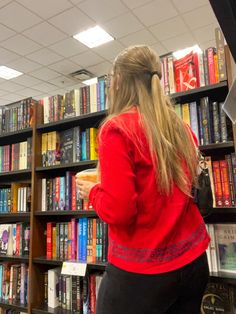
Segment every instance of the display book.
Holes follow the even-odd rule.
[[[32,100],[32,124],[30,128],[17,131],[19,141],[32,136],[32,169],[5,172],[0,175],[0,181],[9,183],[6,188],[11,189],[11,184],[18,183],[31,186],[31,195],[30,212],[6,211],[0,214],[1,224],[13,226],[17,224],[24,226],[30,225],[30,246],[29,255],[14,255],[14,251],[10,251],[11,243],[5,255],[0,256],[3,262],[3,266],[8,269],[9,287],[11,281],[9,276],[21,268],[14,265],[26,264],[25,271],[29,274],[23,278],[30,278],[27,298],[21,303],[18,295],[13,303],[7,296],[6,300],[1,300],[0,305],[9,308],[16,308],[21,311],[44,312],[56,312],[58,307],[70,311],[79,311],[82,307],[84,312],[93,313],[95,308],[97,290],[101,280],[101,272],[105,267],[107,243],[106,225],[99,220],[96,214],[87,202],[81,202],[75,187],[75,173],[96,165],[96,156],[91,158],[91,151],[96,154],[95,144],[92,136],[93,144],[89,143],[91,131],[85,130],[96,129],[106,114],[105,110],[89,113],[90,106],[86,103],[86,111],[70,110],[70,114],[61,119],[44,122],[43,102],[37,103]],[[198,116],[197,122],[199,129],[203,121],[200,115],[202,108],[200,99],[205,99],[203,103],[208,103],[207,111],[213,102],[223,102],[228,89],[226,80],[216,84],[208,85],[182,93],[177,93],[172,96],[176,103],[182,104],[196,102]],[[220,134],[219,141],[214,143],[216,136],[212,133],[212,143],[203,142],[201,149],[214,160],[218,160],[226,153],[233,153],[234,145],[230,128],[225,117],[226,135]],[[87,263],[87,276],[82,278],[69,275],[62,275],[60,271],[63,260],[74,260]],[[207,217],[209,223],[221,222],[222,215],[221,211],[224,210],[224,219],[228,215],[228,220],[232,220],[231,214],[235,210],[231,207],[223,209],[219,206],[211,217]],[[7,132],[0,138],[2,146],[9,142],[15,144],[15,132]],[[86,158],[81,158],[82,152],[82,132],[89,134],[86,139]],[[45,107],[50,108],[50,112],[57,112],[54,101],[49,102]],[[66,111],[65,95],[61,100],[62,113]],[[221,107],[218,106],[218,120],[221,121]],[[47,136],[51,132],[58,132],[60,136]],[[42,138],[47,133],[46,149]],[[80,140],[71,139],[75,134],[79,134]],[[211,119],[208,128],[212,132]],[[23,239],[18,243],[29,243]],[[190,121],[191,125],[191,113],[189,109]],[[84,102],[85,98],[78,98]],[[68,137],[66,131],[70,130]],[[98,106],[97,109],[105,109]],[[73,146],[74,141],[78,144]],[[211,117],[212,112],[208,111]],[[76,127],[79,132],[75,132]]]

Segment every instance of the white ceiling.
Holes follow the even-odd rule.
[[[85,68],[96,75],[105,75],[111,67],[111,62],[116,55],[127,46],[135,44],[147,44],[153,47],[160,55],[196,44],[204,48],[215,45],[214,34],[214,28],[219,25],[207,0],[64,0],[0,0],[0,65],[6,65],[24,73],[24,75],[9,81],[0,79],[0,105],[10,103],[32,95],[36,100],[49,95],[61,94],[78,86],[78,82],[67,76],[72,72]],[[75,34],[96,24],[100,25],[116,39],[116,40],[91,50],[71,37]]]

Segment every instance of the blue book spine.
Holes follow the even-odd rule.
[[[88,218],[82,218],[82,262],[87,262],[87,245],[88,229]]]
[[[199,145],[204,145],[203,133],[202,118],[202,114],[200,106],[197,107],[198,111],[198,115],[199,127]]]
[[[65,177],[60,177],[60,195],[59,210],[65,210]]]
[[[81,133],[81,160],[87,160],[87,156],[86,151],[87,151],[86,148],[86,132],[84,131],[82,132]]]
[[[4,195],[3,210],[5,212],[7,212],[7,189],[4,189]]]
[[[81,263],[82,259],[82,222],[83,224],[82,219],[83,218],[79,219],[78,224],[78,242],[77,240],[78,246],[78,259]]]
[[[199,132],[198,123],[197,108],[197,104],[196,102],[192,102],[188,105],[190,105],[190,121],[191,127],[198,140],[198,142],[200,142],[199,139]]]
[[[4,190],[0,189],[0,212],[3,212],[3,191]]]
[[[105,81],[103,80],[99,80],[100,92],[100,102],[101,110],[105,110]]]
[[[71,172],[67,171],[66,174],[66,186],[65,203],[65,210],[71,210],[71,183],[72,179]]]

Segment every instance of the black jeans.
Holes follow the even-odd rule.
[[[209,271],[206,252],[191,263],[177,270],[166,273],[150,275],[127,272],[116,267],[110,264],[108,265],[101,283],[98,295],[97,303],[96,314],[199,314],[202,297],[209,277]]]

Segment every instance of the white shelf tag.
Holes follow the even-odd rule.
[[[63,262],[61,274],[66,275],[81,276],[85,276],[87,267],[87,264],[85,263],[76,262],[66,261],[67,262]]]

